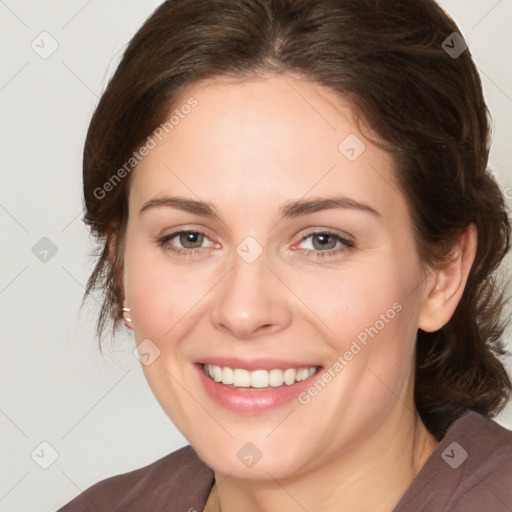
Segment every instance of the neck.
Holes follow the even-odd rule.
[[[418,415],[399,403],[397,410],[392,412],[384,423],[364,442],[337,457],[331,462],[313,471],[286,479],[258,481],[234,479],[215,472],[216,483],[205,508],[205,512],[231,512],[239,510],[250,512],[275,512],[285,510],[292,512],[303,512],[308,509],[326,512],[337,511],[341,509],[355,511],[391,512],[439,443],[427,430]]]

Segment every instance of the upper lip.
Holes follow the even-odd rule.
[[[214,365],[224,367],[244,369],[250,371],[258,370],[262,369],[267,370],[275,369],[302,368],[307,368],[321,366],[311,361],[307,362],[299,362],[292,360],[288,360],[265,358],[246,360],[235,358],[208,357],[196,362],[199,364],[203,364]]]

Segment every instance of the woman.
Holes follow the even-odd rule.
[[[86,290],[105,289],[105,300],[98,323],[100,337],[110,320],[132,328],[144,373],[159,403],[191,444],[146,467],[99,482],[60,510],[67,512],[91,510],[148,511],[300,511],[504,511],[512,508],[512,433],[491,420],[509,400],[511,384],[499,356],[504,355],[501,318],[503,299],[493,274],[509,249],[510,228],[502,195],[487,168],[489,138],[487,113],[476,68],[455,23],[431,0],[174,0],[163,3],[132,39],[92,118],[84,150],[84,189],[87,223],[105,246]]]

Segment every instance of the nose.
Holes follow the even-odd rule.
[[[240,340],[250,340],[279,331],[287,327],[291,320],[290,300],[286,295],[287,289],[277,277],[275,270],[268,267],[264,251],[255,261],[249,263],[235,253],[233,259],[233,266],[231,270],[218,286],[213,308],[211,310],[211,320],[216,328]]]

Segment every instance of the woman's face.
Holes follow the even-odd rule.
[[[362,136],[349,104],[331,92],[308,82],[272,75],[265,78],[235,82],[222,79],[194,85],[179,101],[172,125],[136,169],[130,191],[123,286],[146,378],[162,407],[210,468],[233,477],[269,479],[296,475],[328,463],[372,439],[384,438],[385,430],[413,411],[414,345],[422,305],[427,292],[414,242],[410,214],[394,179],[391,158]]]

